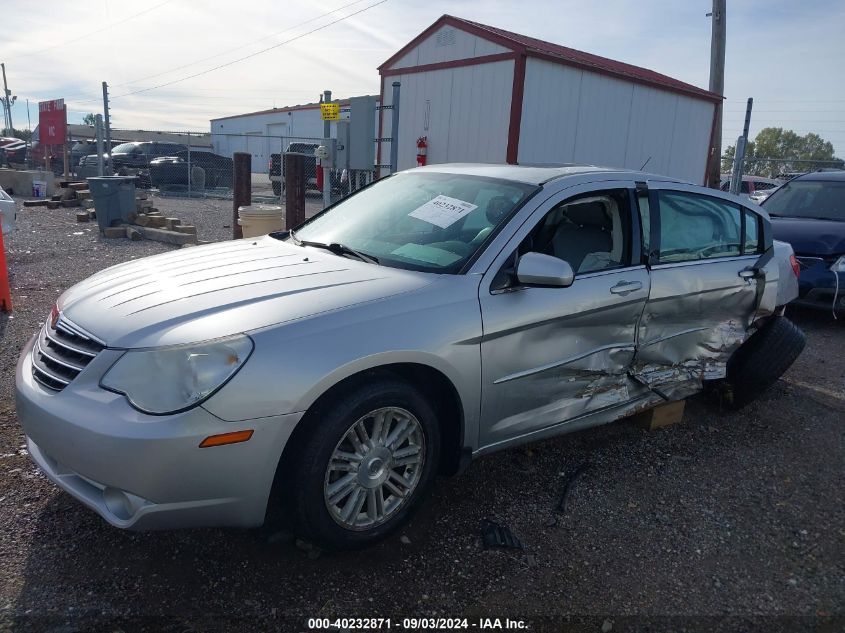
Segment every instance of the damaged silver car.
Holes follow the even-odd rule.
[[[456,473],[472,456],[605,423],[713,386],[735,407],[749,402],[786,370],[803,348],[803,334],[783,316],[784,305],[797,296],[797,267],[790,245],[773,241],[765,211],[728,194],[643,173],[583,166],[547,167],[440,165],[403,172],[376,182],[288,232],[167,253],[109,268],[64,292],[43,328],[25,347],[17,368],[17,408],[32,457],[48,477],[115,526],[138,529],[195,526],[258,526],[270,515],[286,517],[297,533],[328,547],[357,547],[383,537],[407,520],[438,473]]]

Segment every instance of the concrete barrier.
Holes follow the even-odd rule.
[[[0,169],[0,184],[6,192],[17,196],[28,197],[32,197],[33,181],[46,183],[46,197],[52,196],[56,192],[57,186],[56,178],[52,172],[36,170],[24,170]]]

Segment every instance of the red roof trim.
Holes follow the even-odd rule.
[[[393,71],[389,67],[442,26],[449,25],[493,42],[518,53],[540,58],[564,65],[573,66],[594,72],[608,75],[651,86],[720,103],[724,97],[651,70],[563,46],[542,40],[448,15],[444,15],[391,57],[378,68],[381,75],[386,71]]]
[[[431,25],[378,67],[379,73],[383,75],[383,70],[388,70],[390,66],[400,59],[411,50],[432,34],[442,26],[447,25],[455,27],[494,42],[514,51],[521,49],[521,47],[516,47],[514,42],[496,36],[477,27],[474,23],[467,21],[448,15],[443,15]]]
[[[383,77],[409,74],[460,67],[476,65],[517,59],[513,52],[506,52],[478,57],[466,58],[461,59],[416,66],[387,69],[381,73]]]

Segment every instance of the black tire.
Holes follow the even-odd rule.
[[[280,182],[274,181],[272,183],[272,188],[274,196],[281,196],[282,191],[282,187]]]
[[[776,316],[771,318],[742,345],[733,355],[728,362],[726,379],[730,392],[728,403],[732,409],[739,409],[750,403],[775,382],[793,363],[805,347],[806,338],[803,332],[788,319],[782,316]]]
[[[330,402],[308,413],[301,423],[309,425],[303,432],[292,462],[281,469],[282,479],[276,483],[288,508],[293,529],[296,534],[327,549],[355,549],[368,546],[383,538],[404,524],[418,507],[431,485],[437,472],[440,450],[440,433],[434,409],[418,391],[403,381],[390,377],[377,377],[371,382],[363,384],[341,394]],[[369,413],[386,407],[398,407],[412,414],[419,423],[424,439],[424,456],[417,483],[408,496],[401,501],[393,514],[382,523],[372,527],[352,529],[341,525],[331,514],[324,493],[330,459],[344,436],[360,419]]]

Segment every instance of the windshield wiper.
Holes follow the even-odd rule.
[[[296,244],[300,246],[309,246],[317,248],[322,248],[331,252],[339,256],[349,255],[368,263],[378,264],[379,262],[377,258],[371,255],[353,249],[341,243],[334,242],[330,243],[317,242],[317,241],[302,240],[296,237],[295,233],[291,230],[289,234]]]

